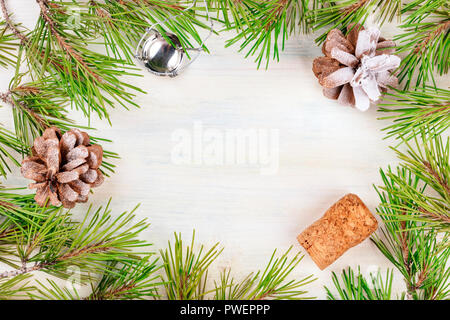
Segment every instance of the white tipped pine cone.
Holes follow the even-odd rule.
[[[354,106],[363,112],[370,107],[370,102],[378,100],[382,92],[387,90],[388,86],[398,86],[398,79],[390,73],[400,65],[400,58],[392,54],[395,50],[395,42],[380,37],[379,29],[373,28],[365,29],[359,25],[349,25],[350,31],[346,37],[339,29],[334,29],[329,32],[321,50],[325,56],[316,58],[313,63],[313,71],[323,89],[324,95],[328,98],[338,100],[340,104]]]
[[[54,126],[45,130],[42,136],[35,139],[31,156],[25,158],[22,162],[21,172],[24,177],[36,181],[28,186],[30,189],[37,188],[35,200],[40,206],[44,206],[48,201],[51,205],[58,206],[62,204],[65,208],[73,208],[77,202],[87,202],[90,189],[98,186],[103,183],[104,177],[99,168],[102,162],[103,154],[103,150],[101,146],[97,145],[91,145],[88,134],[77,129],[73,129],[66,132],[62,135],[59,129]]]

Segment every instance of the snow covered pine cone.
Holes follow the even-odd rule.
[[[327,98],[336,99],[343,105],[355,106],[358,110],[365,111],[370,107],[370,102],[378,100],[382,91],[386,91],[388,86],[397,87],[398,79],[390,73],[400,65],[400,58],[392,54],[395,50],[395,42],[380,37],[380,31],[376,28],[365,29],[359,25],[349,25],[350,31],[346,37],[339,29],[334,29],[329,32],[321,50],[326,56],[317,58],[313,61],[313,71],[323,88],[323,93]]]
[[[68,131],[62,135],[59,129],[54,126],[45,130],[42,136],[35,139],[31,156],[25,158],[22,162],[21,172],[24,177],[36,181],[28,186],[30,189],[37,188],[35,200],[40,206],[44,206],[49,198],[49,204],[56,206],[62,205],[66,208],[73,208],[77,202],[87,202],[90,189],[98,186],[103,183],[104,179],[103,175],[98,168],[102,164],[103,153],[102,147],[98,145],[91,145],[89,135],[85,132],[75,129]]]

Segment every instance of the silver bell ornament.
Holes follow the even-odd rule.
[[[191,9],[196,5],[196,0],[191,5],[185,9],[178,15],[170,17],[163,21],[159,22],[148,28],[140,40],[136,49],[135,56],[149,72],[159,76],[165,76],[174,77],[195,61],[203,50],[204,43],[211,35],[213,31],[213,23],[211,18],[210,18],[206,2],[205,3],[207,18],[210,22],[211,26],[209,34],[206,38],[201,41],[199,47],[193,48],[183,48],[180,40],[175,34],[167,32],[164,37],[156,28],[158,25],[165,29],[164,23],[169,20],[173,19],[180,15],[184,12]]]

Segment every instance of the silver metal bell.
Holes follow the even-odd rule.
[[[167,20],[175,18],[176,16],[168,18],[164,21],[156,23],[152,27],[148,28],[140,40],[136,48],[135,57],[142,62],[145,68],[150,72],[159,76],[164,76],[175,77],[183,70],[197,59],[203,49],[204,42],[209,38],[213,31],[213,22],[209,15],[206,0],[204,3],[208,19],[211,25],[210,33],[200,44],[198,48],[183,48],[180,40],[175,34],[166,32],[165,37],[155,28],[158,24],[164,29],[163,25]],[[195,0],[190,7],[186,8],[183,12],[193,8],[197,2]]]
[[[165,39],[157,30],[151,29],[139,49],[138,58],[143,62],[145,67],[154,73],[160,75],[176,75],[183,63],[183,59],[185,54],[180,42],[176,35],[169,33],[166,35],[170,40],[170,42]]]

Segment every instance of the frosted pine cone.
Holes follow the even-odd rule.
[[[21,172],[24,177],[36,181],[28,186],[30,189],[37,188],[35,200],[40,206],[44,206],[49,198],[49,204],[56,206],[62,205],[66,208],[73,208],[77,202],[87,202],[90,189],[98,186],[103,183],[104,179],[103,175],[98,168],[102,163],[103,151],[102,147],[98,145],[91,145],[88,134],[77,129],[73,129],[61,135],[59,128],[52,127],[45,130],[42,136],[35,139],[32,151],[32,156],[26,157],[22,162]]]
[[[386,91],[388,86],[398,86],[398,79],[390,73],[400,65],[400,58],[392,54],[395,50],[395,42],[380,37],[380,31],[376,28],[365,29],[358,25],[349,25],[350,31],[346,37],[339,29],[330,30],[321,50],[326,56],[317,58],[313,61],[313,71],[323,88],[324,95],[331,99],[337,99],[340,104],[354,106],[363,112],[370,107],[370,102],[378,100],[382,91]]]

